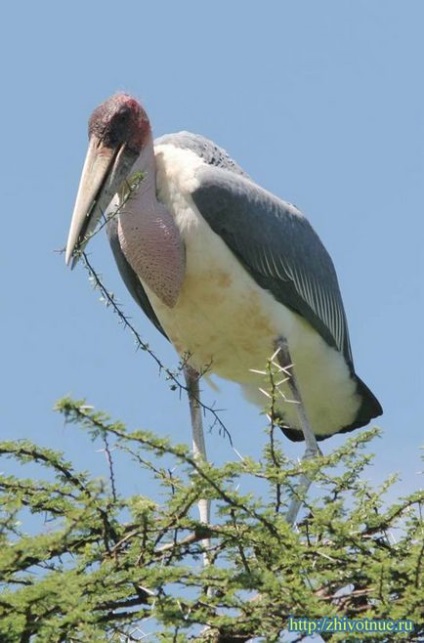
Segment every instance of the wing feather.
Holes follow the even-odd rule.
[[[248,177],[237,174],[221,167],[205,166],[197,171],[198,186],[192,194],[193,201],[209,225],[224,241],[257,282],[272,293],[276,299],[304,317],[321,335],[327,343],[341,352],[353,370],[353,363],[346,318],[335,269],[331,259],[315,231],[299,210],[292,205],[279,199],[253,183]]]

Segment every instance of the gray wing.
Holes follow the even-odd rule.
[[[191,194],[195,205],[215,233],[220,236],[259,285],[272,293],[275,299],[301,315],[315,328],[328,344],[341,352],[353,371],[353,362],[345,313],[335,270],[331,259],[319,238],[306,218],[292,205],[281,200],[259,187],[247,178],[222,168],[209,166],[198,170],[199,187]]]
[[[234,161],[224,149],[217,145],[212,141],[204,136],[185,131],[165,135],[155,140],[154,145],[170,144],[176,147],[193,151],[196,155],[202,158],[207,164],[225,169],[239,175],[249,178],[247,173]]]
[[[112,251],[120,274],[128,290],[136,302],[142,309],[148,318],[163,335],[168,339],[166,334],[161,325],[152,307],[145,291],[141,283],[136,274],[126,259],[119,242],[117,227],[117,218],[116,216],[109,219],[107,226],[107,231]]]

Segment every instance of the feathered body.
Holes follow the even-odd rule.
[[[143,209],[144,196],[135,194],[119,211],[119,216],[109,224],[109,234],[118,266],[126,283],[137,280],[129,289],[154,323],[197,371],[216,375],[239,383],[250,401],[268,410],[270,401],[261,390],[267,387],[267,378],[260,375],[274,351],[276,339],[282,336],[288,343],[302,399],[311,425],[318,439],[364,425],[381,411],[378,402],[354,371],[346,320],[335,271],[329,255],[306,219],[296,207],[277,198],[255,184],[222,150],[205,138],[183,132],[158,139],[154,145],[156,198],[171,213],[184,245],[185,259],[184,276],[176,303],[170,307],[137,275],[126,258],[119,255],[125,245],[125,216]],[[275,408],[283,422],[285,434],[293,440],[302,439],[301,425],[287,382],[279,387]],[[109,211],[119,209],[119,202],[115,199]],[[134,292],[141,285],[144,294],[142,298]]]

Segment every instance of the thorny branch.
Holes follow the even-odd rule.
[[[175,372],[165,366],[158,356],[142,338],[140,334],[135,327],[124,313],[121,305],[117,302],[115,297],[104,285],[99,274],[96,271],[89,260],[87,255],[84,251],[81,256],[85,269],[88,271],[90,279],[94,286],[100,293],[107,307],[111,307],[113,311],[118,317],[124,328],[128,329],[134,338],[137,349],[144,351],[152,358],[159,368],[159,372],[165,372],[167,380],[171,382],[170,386],[171,390],[179,390],[188,393],[187,386],[181,382]],[[233,445],[231,435],[224,423],[221,419],[217,410],[201,401],[199,398],[195,400],[203,410],[204,414],[209,414],[214,418],[210,428],[211,432],[215,426],[218,426],[220,431],[226,436],[232,447]],[[179,373],[184,369],[184,361],[180,364]]]
[[[171,453],[179,459],[183,459],[210,487],[214,489],[217,494],[227,505],[246,512],[246,514],[260,522],[277,538],[279,537],[274,525],[269,520],[246,505],[234,500],[228,494],[208,473],[208,465],[203,462],[199,462],[195,457],[185,453],[184,455],[177,449],[169,445],[151,444],[147,438],[140,435],[132,438],[125,431],[120,429],[114,425],[107,425],[103,423],[91,413],[91,407],[73,405],[64,413],[71,415],[78,421],[90,423],[94,427],[110,434],[114,435],[118,438],[129,439],[134,439],[136,442],[143,443],[154,448],[156,452]]]
[[[3,453],[21,455],[21,462],[36,460],[56,471],[59,495],[66,491],[71,503],[63,503],[61,494],[57,502],[45,482],[37,497],[38,483],[28,498],[24,488],[15,494],[11,479],[0,476],[0,485],[14,509],[17,500],[39,513],[57,514],[61,507],[67,523],[61,538],[53,532],[42,534],[38,543],[27,538],[4,547],[3,571],[12,579],[0,602],[0,640],[12,643],[20,639],[5,638],[9,625],[25,618],[24,628],[36,637],[40,619],[54,629],[54,638],[41,640],[71,640],[70,633],[79,631],[82,613],[85,625],[109,632],[128,632],[129,628],[155,618],[168,640],[225,643],[242,643],[261,636],[274,643],[287,626],[287,615],[315,617],[336,614],[353,619],[370,613],[379,619],[395,613],[402,618],[410,617],[419,627],[422,609],[422,566],[423,554],[421,513],[410,511],[417,504],[420,511],[423,497],[420,491],[376,517],[374,507],[378,507],[379,492],[371,493],[360,480],[362,458],[354,459],[346,444],[325,461],[355,472],[352,486],[354,506],[348,509],[340,502],[317,502],[309,519],[293,534],[282,516],[275,513],[274,502],[264,505],[234,489],[239,475],[256,474],[260,465],[274,486],[279,478],[279,452],[275,452],[276,465],[268,447],[262,463],[243,463],[221,469],[200,465],[191,458],[189,450],[143,430],[128,432],[120,422],[111,423],[103,413],[68,398],[57,405],[67,419],[89,429],[94,437],[106,432],[117,451],[125,442],[130,453],[139,451],[142,458],[170,456],[188,464],[196,476],[185,483],[178,478],[174,482],[174,491],[161,505],[143,496],[127,505],[119,495],[117,501],[61,460],[54,452],[31,449],[29,445],[14,449],[3,447]],[[215,564],[203,570],[191,564],[202,555],[201,541],[205,538],[204,528],[189,517],[189,508],[206,487],[219,501],[221,512],[217,524],[209,526],[206,535],[214,539]],[[407,535],[399,534],[398,543],[381,547],[378,536],[406,520]],[[330,498],[333,486],[345,489],[344,474],[331,479],[327,474]],[[40,582],[34,582],[33,569],[43,564]],[[121,522],[122,508],[130,510],[130,522]],[[83,493],[73,512],[74,488]],[[109,524],[103,525],[98,509],[106,510]],[[156,480],[163,480],[163,471],[152,466]],[[24,580],[29,590],[11,591]],[[357,436],[354,442],[357,448],[365,437]],[[205,596],[208,587],[214,587],[214,595]],[[56,638],[63,622],[64,637]],[[407,640],[422,640],[418,632]],[[42,601],[33,600],[39,591]],[[77,636],[74,640],[93,640]],[[351,584],[352,590],[340,592]],[[83,492],[88,486],[91,496]]]

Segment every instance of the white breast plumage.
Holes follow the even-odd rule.
[[[187,356],[191,364],[201,372],[208,372],[239,383],[249,400],[265,408],[268,399],[258,390],[267,385],[255,371],[263,370],[273,352],[276,338],[283,335],[289,344],[305,406],[313,413],[310,420],[317,434],[327,434],[338,426],[349,424],[354,418],[360,403],[347,367],[340,353],[332,348],[299,316],[277,301],[254,281],[220,237],[213,232],[194,205],[190,195],[195,186],[194,170],[202,161],[191,152],[163,144],[156,151],[158,196],[173,213],[186,246],[186,272],[179,298],[174,308],[167,307],[143,284],[158,318],[164,329],[181,356]],[[282,398],[277,406],[292,427],[300,428],[295,405],[284,403]],[[282,387],[284,395],[290,399],[288,387]],[[328,405],[328,398],[336,400],[334,404]],[[344,400],[343,404],[337,404],[337,400]]]

